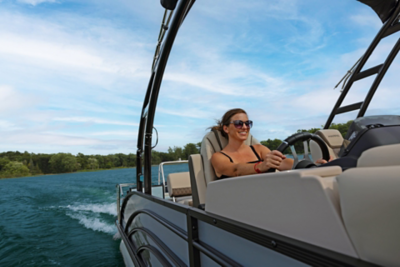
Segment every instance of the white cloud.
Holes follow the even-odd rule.
[[[58,1],[54,0],[18,0],[16,1],[20,3],[29,4],[35,6],[42,3],[55,3]]]
[[[229,0],[213,1],[197,1],[183,25],[175,42],[163,81],[157,108],[156,127],[160,127],[160,144],[156,149],[200,141],[206,127],[210,126],[227,110],[234,107],[242,107],[248,111],[255,123],[254,133],[262,139],[283,138],[300,128],[317,127],[324,123],[339,94],[339,90],[331,90],[341,77],[364,52],[370,41],[370,33],[359,31],[352,42],[340,39],[351,30],[379,27],[372,19],[362,13],[330,10],[332,3],[316,8],[311,1],[288,0],[239,2],[232,5]],[[4,41],[0,43],[0,79],[4,85],[0,85],[0,119],[1,147],[42,152],[56,150],[107,153],[123,151],[132,152],[136,143],[136,134],[142,103],[150,74],[150,68],[162,12],[157,0],[134,3],[124,0],[111,3],[103,0],[82,2],[72,14],[60,0],[57,5],[40,5],[44,0],[21,1],[37,7],[28,9],[4,9],[0,12],[1,36]],[[382,43],[376,56],[371,58],[371,64],[380,64],[384,53],[388,53],[389,46]],[[385,108],[385,95],[377,96],[374,109]],[[383,88],[385,93],[392,89],[397,80],[390,77]],[[353,29],[342,28],[343,21],[348,22],[351,15]],[[355,94],[345,101],[354,102],[362,101]],[[344,55],[341,46],[352,49]],[[82,7],[97,11],[89,14]],[[348,3],[338,3],[344,7]]]
[[[115,125],[134,126],[138,126],[138,124],[137,123],[133,123],[121,121],[108,120],[96,118],[82,117],[68,117],[60,118],[62,117],[57,117],[52,119],[55,121],[74,122],[83,123],[87,123],[106,124]]]

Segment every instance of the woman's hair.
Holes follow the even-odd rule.
[[[222,136],[226,137],[224,138],[228,138],[228,137],[227,133],[223,130],[223,125],[228,126],[230,123],[232,117],[237,114],[242,113],[246,114],[247,115],[246,111],[243,111],[245,110],[239,108],[235,108],[235,109],[228,110],[223,116],[221,120],[217,120],[217,125],[211,127],[211,130],[217,130],[221,132]]]

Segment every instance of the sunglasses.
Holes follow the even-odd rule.
[[[251,128],[253,124],[253,121],[249,120],[247,121],[237,120],[233,120],[235,121],[230,121],[230,123],[234,124],[235,128],[240,129],[242,129],[244,124],[245,124],[247,128]]]

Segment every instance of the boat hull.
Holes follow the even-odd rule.
[[[138,192],[132,192],[125,197],[121,209],[121,221],[116,223],[122,238],[121,251],[127,266],[139,265],[168,266],[206,266],[233,265],[258,266],[265,263],[275,266],[303,266],[307,265],[330,266],[356,266],[361,265],[368,266],[369,264],[350,257],[283,236],[250,226],[194,208]]]

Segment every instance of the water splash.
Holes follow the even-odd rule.
[[[68,209],[77,212],[82,211],[86,211],[88,212],[109,214],[110,215],[115,216],[117,215],[116,208],[116,204],[114,203],[109,203],[105,204],[85,204],[69,205],[65,207]],[[60,206],[60,208],[65,208],[62,206]]]
[[[96,231],[103,232],[109,234],[115,234],[116,230],[115,226],[104,221],[98,218],[88,217],[87,215],[80,213],[75,213],[67,212],[66,215],[74,219],[78,220],[80,224],[82,224],[85,228]]]

